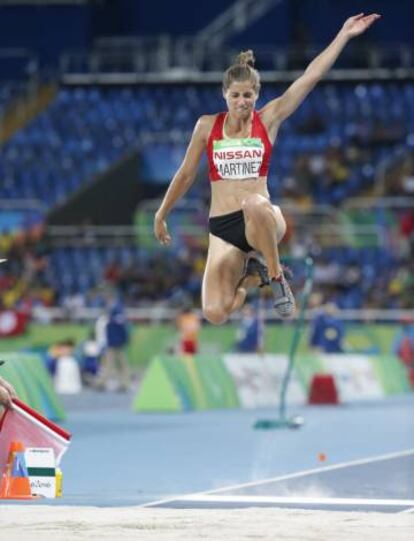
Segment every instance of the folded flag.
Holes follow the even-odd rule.
[[[59,466],[62,457],[70,444],[71,434],[22,402],[17,399],[13,399],[13,407],[5,411],[0,421],[0,473],[5,471],[7,465],[10,446],[13,441],[20,441],[25,447],[46,448],[52,448],[55,456],[56,466]]]

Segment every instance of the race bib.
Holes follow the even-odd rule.
[[[240,180],[260,177],[260,170],[262,163],[265,150],[261,139],[257,138],[242,138],[240,139],[231,139],[215,140],[213,143],[213,162],[221,178],[225,180]]]

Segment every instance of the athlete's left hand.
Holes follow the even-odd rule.
[[[352,17],[348,18],[342,27],[341,32],[349,39],[359,35],[366,31],[373,23],[381,17],[381,15],[376,13],[367,15],[361,13],[357,15]]]
[[[166,222],[163,217],[161,217],[156,213],[154,220],[154,233],[159,242],[164,245],[168,245],[171,243],[171,239]]]

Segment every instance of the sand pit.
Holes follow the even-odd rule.
[[[414,537],[414,513],[369,513],[312,511],[285,509],[253,508],[238,510],[198,510],[148,509],[135,507],[111,508],[20,505],[1,505],[0,510],[1,538],[8,541],[25,541],[34,538],[42,541],[103,540],[175,541],[190,540],[217,541],[221,539],[228,541],[258,540],[289,541],[412,541]]]

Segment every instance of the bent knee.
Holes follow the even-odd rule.
[[[261,215],[267,208],[271,207],[269,200],[263,196],[259,194],[252,194],[245,198],[242,202],[242,209],[247,217],[256,217]]]
[[[203,314],[206,319],[211,323],[215,325],[220,325],[227,321],[228,317],[228,313],[220,306],[210,305],[206,305],[208,306],[203,307]]]

